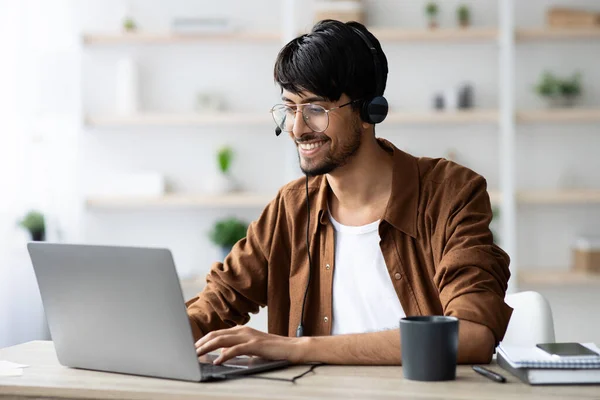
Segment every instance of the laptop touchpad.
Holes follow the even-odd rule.
[[[230,367],[239,368],[243,369],[255,367],[274,362],[257,357],[239,356],[231,359],[220,365]],[[213,361],[217,359],[219,355],[217,354],[207,354],[198,358],[199,362],[207,364],[213,364]]]

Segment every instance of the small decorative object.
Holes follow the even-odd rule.
[[[201,113],[220,112],[224,109],[222,98],[218,94],[206,92],[202,92],[197,95],[197,111]]]
[[[576,239],[575,243],[572,247],[572,269],[578,272],[585,273],[593,273],[600,274],[600,236],[581,236]]]
[[[171,32],[178,34],[223,34],[232,33],[235,29],[231,19],[214,17],[175,17],[171,23]]]
[[[444,95],[441,93],[437,93],[434,97],[434,109],[439,111],[444,110],[445,106],[445,102]]]
[[[364,7],[361,0],[338,0],[334,1],[326,0],[319,0],[314,3],[315,10],[314,23],[326,19],[332,19],[344,22],[353,21],[359,22],[365,24],[365,14]]]
[[[211,241],[215,244],[220,247],[223,259],[229,254],[233,246],[240,240],[246,237],[248,225],[247,223],[234,217],[231,217],[217,221],[209,234]]]
[[[460,27],[465,28],[470,26],[471,20],[471,16],[469,7],[465,5],[460,5],[457,9],[457,17]]]
[[[445,107],[447,111],[455,111],[458,107],[458,94],[457,90],[453,87],[449,88],[444,91],[444,99]]]
[[[555,107],[569,107],[574,105],[577,99],[581,94],[582,90],[581,85],[581,73],[576,73],[569,79],[560,79],[550,72],[545,72],[538,83],[535,87],[536,92],[541,96],[548,100],[548,105]]]
[[[132,13],[131,6],[130,2],[127,2],[124,6],[123,10],[122,23],[122,28],[124,32],[128,33],[132,33],[136,31],[137,29],[137,25],[135,21],[132,16]]]
[[[469,84],[465,83],[460,86],[458,92],[458,109],[468,109],[473,108],[474,104],[473,95],[473,87]]]
[[[123,28],[125,32],[130,33],[135,32],[137,29],[137,25],[133,19],[134,18],[128,17],[126,17],[123,22]]]
[[[492,220],[490,224],[491,226],[495,226],[500,223],[499,222],[500,214],[500,208],[497,206],[492,206]],[[496,244],[500,244],[500,238],[496,231],[495,227],[494,228],[490,227],[490,229],[492,233],[493,238],[493,242]]]
[[[236,190],[236,184],[233,178],[230,174],[230,170],[234,154],[231,147],[225,146],[218,150],[217,159],[219,172],[214,178],[212,192],[215,194],[219,194],[228,193]]]
[[[600,12],[592,11],[586,11],[578,9],[572,9],[561,7],[552,7],[547,10],[546,17],[547,25],[551,27],[566,28],[583,28],[587,27],[589,28],[600,27]]]
[[[43,215],[40,211],[32,210],[26,214],[22,220],[17,223],[29,232],[32,241],[45,241],[45,220]]]
[[[428,17],[429,21],[429,27],[430,29],[434,29],[438,27],[437,18],[439,10],[438,6],[436,2],[429,2],[426,6],[425,11]]]
[[[138,113],[140,108],[139,105],[139,73],[137,64],[132,57],[124,57],[118,61],[117,65],[116,88],[116,101],[117,113],[121,115],[129,115]]]

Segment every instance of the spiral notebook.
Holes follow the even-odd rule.
[[[557,358],[534,346],[517,346],[501,344],[497,349],[499,354],[514,368],[562,369],[600,369],[600,356],[596,357],[587,357],[575,358],[571,357],[565,358]],[[600,353],[600,349],[594,343],[581,343],[586,347],[596,352]]]

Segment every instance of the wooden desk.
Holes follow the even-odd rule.
[[[20,377],[0,377],[0,399],[13,399],[29,397],[117,399],[194,399],[208,398],[231,399],[274,399],[357,398],[380,399],[388,398],[401,399],[417,398],[424,399],[532,399],[562,399],[567,398],[600,399],[600,386],[587,386],[533,387],[523,384],[497,367],[490,367],[506,375],[509,383],[498,384],[477,374],[468,366],[459,366],[457,373],[457,381],[431,383],[403,380],[401,367],[358,367],[320,366],[314,373],[298,380],[296,384],[256,379],[246,379],[209,383],[193,383],[72,369],[59,365],[52,342],[36,341],[0,350],[0,359],[30,365]],[[296,366],[291,368],[266,374],[270,376],[291,377],[305,370],[307,366]]]

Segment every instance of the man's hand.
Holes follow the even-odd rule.
[[[286,337],[277,335],[269,334],[244,326],[237,326],[235,327],[211,332],[200,339],[195,344],[197,354],[200,356],[218,349],[223,349],[220,355],[213,363],[220,364],[234,357],[242,355],[257,356],[267,359],[274,360],[287,360],[293,363],[300,363],[302,358],[301,355],[303,338]]]

